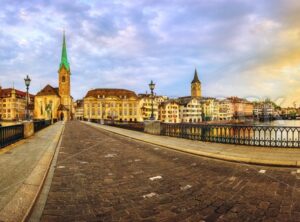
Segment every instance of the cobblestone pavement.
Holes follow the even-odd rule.
[[[73,121],[67,123],[51,187],[41,221],[171,221],[300,221],[300,173],[297,169],[281,168],[248,165],[215,160],[172,151],[167,149],[137,141],[104,131],[95,129],[80,122]]]

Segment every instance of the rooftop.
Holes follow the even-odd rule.
[[[125,96],[128,98],[132,97],[137,98],[137,96],[135,92],[125,89],[107,88],[98,88],[88,91],[88,92],[85,97],[94,97],[96,98],[105,96],[106,97],[110,96],[121,97],[119,96],[123,97]]]
[[[52,87],[52,86],[48,84],[49,85],[47,85],[40,91],[36,94],[36,96],[40,96],[51,95],[55,95],[59,96],[59,89],[56,87]]]
[[[24,91],[19,90],[11,88],[3,88],[5,89],[1,89],[0,92],[0,97],[2,98],[11,97],[12,92],[14,89],[16,93],[16,97],[26,97],[26,94],[28,94]],[[33,94],[29,94],[32,99],[34,98],[34,95]]]

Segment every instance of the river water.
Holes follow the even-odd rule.
[[[300,120],[274,120],[276,121],[262,122],[256,122],[252,123],[255,125],[270,126],[285,126],[296,127],[300,127]]]

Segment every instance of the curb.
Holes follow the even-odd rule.
[[[216,153],[211,153],[199,150],[192,150],[184,148],[180,148],[175,146],[169,145],[161,144],[157,142],[153,142],[146,140],[140,139],[132,136],[126,135],[116,132],[112,130],[106,129],[93,124],[82,122],[93,127],[97,129],[101,129],[118,135],[133,139],[139,141],[154,145],[157,145],[168,149],[173,150],[184,153],[188,153],[188,154],[200,156],[208,158],[232,162],[256,165],[272,166],[279,167],[288,167],[299,168],[300,164],[300,161],[293,161],[275,160],[277,159],[272,160],[260,159],[244,157],[237,157],[221,154],[220,152]]]
[[[13,221],[11,222],[19,221],[23,221],[21,222],[27,221],[29,216],[38,197],[42,189],[54,156],[56,150],[63,133],[65,126],[63,124],[61,131],[55,135],[54,140],[50,145],[48,149],[43,155],[28,177],[23,181],[21,186],[13,197],[2,210],[0,213],[0,217],[1,217],[0,221]],[[53,147],[53,150],[48,150],[52,148],[50,147]]]

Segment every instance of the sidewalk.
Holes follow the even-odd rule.
[[[300,167],[300,149],[292,148],[282,148],[260,147],[251,146],[233,145],[217,143],[203,142],[171,137],[153,135],[135,131],[93,123],[83,122],[94,127],[112,132],[121,135],[142,141],[172,149],[179,151],[212,158],[230,161],[262,165],[280,166],[289,167]]]
[[[15,147],[4,153],[0,154],[0,221],[22,221],[30,209],[42,185],[55,151],[63,129],[64,125],[61,121],[42,130],[31,137],[25,140],[21,143],[15,145]]]

